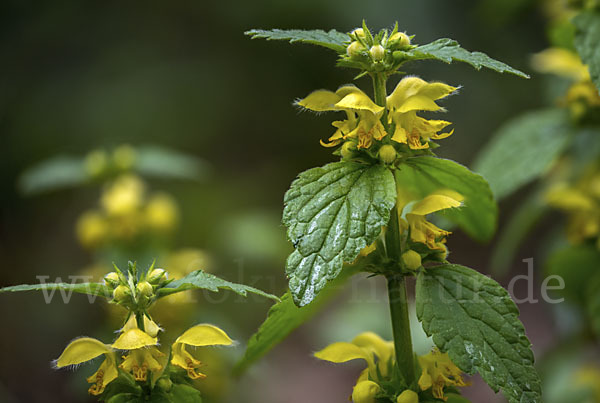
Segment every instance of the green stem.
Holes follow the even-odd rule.
[[[391,316],[397,367],[408,387],[409,387],[415,382],[414,361],[414,356],[410,328],[410,322],[408,314],[408,301],[405,280],[405,276],[401,273],[387,274],[389,303]],[[397,263],[399,269],[401,269],[402,263],[401,257],[402,253],[402,245],[400,237],[397,207],[395,206],[391,211],[390,221],[387,228],[386,235],[386,246],[387,256]]]
[[[403,377],[407,387],[411,387],[415,381],[414,357],[408,311],[408,301],[404,274],[400,273],[387,275],[389,301],[395,350],[397,372]],[[402,268],[402,245],[396,205],[391,211],[390,219],[385,236],[387,257],[397,263],[398,269]],[[371,75],[373,82],[375,104],[386,107],[387,90],[386,85],[387,77],[386,73],[374,73]],[[382,117],[382,122],[387,129],[387,110]]]
[[[388,286],[388,292],[396,359],[396,365],[405,382],[407,387],[411,387],[415,380],[414,356],[410,328],[410,324],[408,312],[408,301],[405,282],[405,277],[401,274],[387,276]]]

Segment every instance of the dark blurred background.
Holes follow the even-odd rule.
[[[245,281],[279,295],[285,291],[284,260],[290,249],[279,221],[283,194],[298,172],[335,159],[318,141],[330,136],[332,117],[300,114],[291,101],[319,88],[333,89],[352,80],[356,72],[336,69],[334,53],[316,47],[248,39],[243,33],[250,28],[334,28],[346,32],[358,26],[364,17],[371,28],[391,27],[397,19],[400,29],[416,35],[414,42],[423,44],[441,37],[456,38],[466,49],[479,50],[528,72],[529,55],[546,47],[543,16],[532,1],[402,1],[316,0],[288,1],[260,0],[243,2],[4,1],[0,7],[0,48],[3,56],[0,68],[0,132],[2,156],[0,160],[0,238],[1,286],[36,282],[35,275],[66,276],[89,264],[91,258],[77,243],[73,229],[78,215],[96,203],[100,188],[91,186],[25,197],[15,187],[20,173],[36,162],[60,154],[82,155],[95,148],[131,144],[153,144],[181,150],[209,161],[213,173],[202,182],[150,181],[150,188],[170,192],[179,204],[183,218],[174,242],[177,246],[201,248],[212,253],[216,273],[232,281]],[[362,365],[333,366],[313,359],[310,353],[339,338],[349,339],[362,330],[373,329],[390,338],[384,284],[361,278],[314,320],[302,327],[245,375],[229,384],[224,401],[277,403],[286,402],[345,402]],[[101,303],[89,305],[85,296],[75,296],[69,305],[56,300],[47,306],[40,294],[0,295],[1,332],[0,402],[70,402],[87,400],[83,375],[51,370],[51,363],[74,336],[83,335],[99,337],[107,308]],[[456,133],[442,142],[438,155],[468,164],[504,120],[540,105],[541,80],[534,75],[530,80],[473,69],[467,65],[427,62],[409,67],[408,73],[463,86],[459,94],[443,102]],[[243,352],[243,344],[265,318],[270,302],[251,297],[245,304],[230,296],[221,303],[203,300],[199,293],[194,321],[217,323],[242,344],[225,358],[229,363]],[[542,304],[521,304],[522,317],[538,357],[557,340],[548,307]],[[453,260],[486,272],[490,249],[457,232],[448,240]],[[464,390],[474,401],[498,402],[491,391],[475,378],[473,387]],[[514,272],[526,271],[521,259],[534,256],[535,243],[523,247],[514,263]],[[502,221],[519,200],[519,194],[500,204]],[[96,363],[80,368],[85,376],[95,371]],[[356,83],[370,92],[370,82],[365,77]],[[506,285],[510,275],[497,280]],[[536,293],[542,279],[536,278]]]

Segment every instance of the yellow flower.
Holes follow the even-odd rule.
[[[452,233],[439,228],[426,220],[425,216],[432,213],[446,209],[460,207],[463,199],[462,196],[455,192],[442,190],[429,195],[417,202],[404,208],[406,221],[402,218],[400,222],[404,228],[408,227],[410,231],[410,237],[413,242],[423,243],[429,248],[435,250],[446,250],[443,244],[445,241],[445,237]]]
[[[367,368],[361,373],[353,390],[352,398],[354,403],[369,403],[374,402],[375,396],[381,388],[376,382],[384,379],[390,375],[390,371],[394,364],[394,349],[393,342],[386,342],[373,332],[366,332],[357,335],[351,343],[343,342],[333,343],[322,350],[314,354],[316,358],[335,363],[341,363],[357,359],[364,359],[367,363]]]
[[[172,346],[172,353],[171,364],[178,366],[186,370],[191,379],[205,378],[206,375],[196,370],[201,366],[201,362],[193,357],[186,349],[186,346],[192,346],[199,347],[219,345],[231,345],[234,343],[225,332],[219,328],[215,326],[207,324],[200,324],[189,329],[176,339]]]
[[[176,204],[172,197],[163,193],[155,195],[149,199],[145,209],[145,218],[148,225],[151,229],[166,232],[173,230],[177,223],[178,219],[178,209]]]
[[[456,91],[456,87],[437,82],[429,83],[417,77],[405,77],[398,84],[393,92],[387,98],[387,106],[390,112],[388,118],[390,123],[394,123],[395,127],[392,140],[400,143],[407,144],[412,149],[424,149],[429,147],[428,141],[432,139],[436,140],[445,138],[451,135],[453,131],[446,133],[438,133],[452,122],[441,120],[428,120],[417,116],[417,111],[438,111],[443,109],[434,102],[443,98]]]
[[[144,193],[144,184],[140,179],[132,175],[123,175],[115,180],[103,193],[101,199],[101,205],[109,216],[121,216],[128,215],[138,210],[142,204]]]
[[[68,366],[77,365],[95,358],[103,354],[105,355],[105,359],[96,372],[87,379],[88,382],[93,384],[88,391],[91,395],[100,395],[108,384],[118,377],[118,373],[115,355],[111,347],[96,339],[86,337],[82,337],[74,340],[67,346],[61,355],[55,362],[56,368],[62,368]]]
[[[78,218],[76,226],[76,231],[79,242],[84,246],[92,248],[97,246],[106,240],[109,233],[109,227],[106,219],[98,211],[89,211],[84,213]]]
[[[549,73],[558,75],[569,78],[575,81],[585,81],[590,79],[589,72],[587,66],[582,64],[580,57],[575,53],[569,50],[562,48],[549,48],[532,56],[532,66],[538,71],[542,73]]]
[[[596,167],[592,167],[573,187],[565,183],[559,183],[550,189],[546,195],[546,200],[549,205],[566,211],[569,215],[569,219],[567,231],[567,235],[570,241],[575,244],[580,243],[586,239],[598,237],[600,234],[600,170]]]
[[[149,370],[155,375],[161,371],[164,367],[157,359],[165,355],[155,347],[157,344],[157,338],[151,336],[137,327],[134,327],[131,317],[124,327],[125,330],[110,347],[120,350],[128,350],[128,353],[122,357],[124,361],[118,366],[125,371],[132,373],[136,381],[143,381],[147,380],[147,374]]]
[[[571,108],[572,113],[577,117],[583,115],[586,111],[588,106],[596,107],[600,107],[600,95],[590,76],[588,66],[583,64],[580,58],[576,53],[566,49],[560,48],[549,48],[533,56],[532,60],[532,64],[535,69],[543,73],[551,73],[571,79],[575,82],[569,89],[565,98],[566,102]]]
[[[443,389],[448,386],[460,387],[467,386],[462,377],[462,373],[459,368],[454,365],[447,354],[436,349],[430,353],[417,358],[422,370],[422,374],[418,380],[418,384],[422,391],[431,388],[433,396],[438,399],[446,400]]]
[[[346,120],[333,122],[332,125],[338,129],[329,139],[328,143],[321,141],[322,145],[328,147],[336,146],[346,139],[357,139],[357,148],[368,148],[372,145],[373,139],[380,140],[388,134],[380,120],[385,108],[374,103],[364,92],[352,85],[341,86],[336,92],[324,90],[317,90],[296,103],[305,108],[316,112],[333,111],[344,111],[347,116]]]

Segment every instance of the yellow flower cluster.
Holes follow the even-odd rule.
[[[91,395],[99,395],[103,393],[107,385],[118,377],[118,368],[133,375],[134,379],[139,382],[146,382],[150,372],[155,380],[160,378],[167,364],[165,354],[158,349],[158,340],[157,335],[160,329],[156,323],[146,314],[137,315],[131,314],[114,343],[108,345],[94,338],[84,337],[78,338],[71,342],[55,362],[57,368],[77,365],[102,355],[106,357],[97,371],[86,380],[93,385],[88,389]],[[193,357],[186,349],[187,345],[198,347],[220,345],[230,345],[234,343],[225,332],[216,326],[205,324],[200,324],[189,329],[176,339],[171,348],[171,364],[184,369],[192,380],[207,377],[196,370],[201,366],[201,362]],[[117,365],[117,351],[123,351],[122,362]],[[143,323],[143,330],[137,326]]]
[[[145,186],[141,179],[136,176],[128,174],[117,178],[104,189],[100,201],[101,208],[84,212],[78,219],[76,227],[76,233],[81,244],[90,248],[96,248],[112,240],[131,241],[142,235],[155,234],[159,235],[171,232],[177,224],[178,218],[178,209],[173,199],[167,194],[159,193],[146,197]]]
[[[343,143],[342,156],[351,155],[354,150],[370,149],[376,144],[375,152],[384,149],[388,153],[395,149],[383,148],[387,145],[407,145],[410,150],[419,150],[429,148],[429,141],[442,139],[451,135],[452,131],[445,133],[439,133],[451,123],[443,120],[429,120],[416,115],[420,111],[439,111],[444,109],[435,102],[457,91],[456,87],[437,82],[429,83],[417,77],[405,77],[398,84],[395,89],[387,98],[385,106],[376,105],[363,91],[352,85],[343,86],[334,92],[326,90],[317,90],[297,102],[299,106],[315,112],[342,111],[346,113],[346,119],[331,123],[336,129],[333,135],[325,142],[321,141],[322,146],[333,147]],[[382,117],[387,117],[384,121],[386,125],[382,123]]]
[[[549,205],[563,210],[569,214],[569,221],[567,231],[567,235],[570,241],[575,244],[581,243],[587,240],[596,240],[596,245],[600,250],[600,165],[593,165],[583,176],[578,182],[572,185],[565,182],[559,183],[553,186],[546,195],[546,200]]]
[[[580,58],[576,53],[566,49],[560,48],[549,48],[535,55],[532,60],[533,67],[537,70],[544,73],[551,73],[565,77],[573,81],[563,101],[570,109],[575,118],[579,118],[585,114],[589,108],[596,108],[600,107],[600,95],[597,88],[593,83],[589,71],[588,66],[583,64]]]
[[[362,371],[354,387],[351,398],[354,403],[375,403],[378,396],[383,396],[384,392],[382,385],[390,381],[395,360],[393,342],[386,341],[374,333],[366,332],[357,336],[350,342],[336,342],[315,353],[315,358],[335,363],[341,363],[361,358],[367,362],[367,368]],[[422,373],[417,384],[422,392],[431,389],[433,395],[437,398],[445,400],[444,387],[449,386],[467,386],[461,376],[461,371],[452,363],[447,354],[434,350],[434,351],[418,358]],[[393,397],[396,403],[418,403],[419,399],[417,391],[409,390],[396,391]]]

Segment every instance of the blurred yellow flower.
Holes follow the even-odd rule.
[[[84,247],[95,248],[106,240],[109,234],[109,226],[107,220],[100,212],[91,210],[84,213],[78,218],[76,225],[76,233],[79,241]]]
[[[599,237],[600,233],[600,169],[596,166],[589,169],[577,183],[573,185],[563,182],[554,185],[546,194],[546,201],[549,205],[563,210],[568,213],[569,219],[567,230],[567,235],[570,241],[575,244],[580,243],[587,239]],[[600,239],[598,244],[600,247]]]
[[[148,201],[145,208],[145,220],[149,227],[160,232],[167,232],[171,231],[176,227],[178,219],[178,209],[176,204],[172,197],[164,193],[159,193],[151,197]]]
[[[574,82],[568,90],[564,100],[569,107],[572,113],[576,118],[584,115],[589,107],[600,107],[600,95],[597,88],[592,82],[589,71],[588,66],[583,64],[578,54],[572,51],[561,48],[550,48],[536,54],[532,58],[532,65],[538,72],[554,74],[568,78]]]
[[[101,197],[101,204],[103,208],[109,216],[121,216],[130,214],[140,208],[142,204],[144,195],[144,184],[139,178],[133,175],[123,175],[117,179],[106,188]]]

